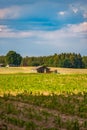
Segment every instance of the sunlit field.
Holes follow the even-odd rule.
[[[1,67],[0,70],[0,74],[6,74],[19,73],[30,73],[32,69],[32,67]]]
[[[31,74],[25,73],[6,74],[2,73],[4,74],[0,74],[0,129],[3,130],[87,130],[87,74],[78,73],[66,74],[67,73],[59,74],[35,74],[29,73]]]
[[[21,73],[32,73],[32,69],[36,67],[1,67],[0,70],[0,74],[8,74]],[[66,68],[62,68],[50,67],[51,72],[52,71],[56,69],[60,74],[87,74],[87,69],[78,69]]]
[[[44,93],[46,95],[53,93],[58,94],[67,93],[71,94],[69,93],[76,93],[74,94],[80,93],[87,92],[87,74],[72,74],[72,75],[70,74],[66,75],[68,74],[62,75],[64,74],[6,74],[8,75],[4,74],[1,74],[0,77],[0,94],[3,95],[5,93],[9,93],[15,95],[21,93],[28,92],[32,92],[33,94],[38,93]]]

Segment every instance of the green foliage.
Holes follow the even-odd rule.
[[[36,57],[24,57],[22,60],[22,65],[25,66],[32,66],[43,65],[44,64],[51,67],[51,66],[54,67],[58,67],[73,68],[81,68],[85,67],[86,63],[85,65],[84,60],[82,60],[82,58],[80,54],[70,53],[63,53],[61,54],[55,54],[51,56]]]
[[[36,57],[32,56],[34,57],[29,57],[27,56],[23,58],[19,55],[21,54],[19,54],[14,51],[9,51],[6,56],[0,56],[0,63],[4,63],[2,64],[6,65],[6,60],[7,62],[7,63],[13,65],[17,66],[21,64],[21,66],[38,66],[45,65],[51,67],[58,67],[73,68],[87,68],[87,56],[83,56],[83,58],[80,54],[72,53],[66,53],[56,54],[48,56],[42,56]]]
[[[26,129],[24,130],[36,130],[35,127],[36,129],[36,124],[35,123],[31,121],[32,122],[27,122],[26,125]]]
[[[87,68],[87,56],[83,56],[82,60],[85,68]]]
[[[20,65],[22,58],[20,55],[21,54],[19,54],[14,51],[9,51],[6,56],[7,65],[8,64],[12,64],[10,65],[16,66]]]
[[[60,116],[57,116],[55,120],[55,124],[60,128],[62,128],[62,126],[63,124]]]
[[[78,120],[72,121],[74,120],[70,121],[67,121],[66,126],[67,126],[67,130],[80,130],[80,128]]]
[[[4,67],[6,64],[6,57],[4,56],[0,56],[0,64],[3,64]]]

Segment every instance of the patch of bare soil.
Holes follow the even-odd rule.
[[[86,128],[83,128],[82,124],[85,122],[85,119],[77,117],[78,116],[67,115],[59,112],[59,111],[46,108],[39,106],[38,106],[31,104],[19,101],[13,101],[9,100],[2,103],[0,110],[0,114],[2,114],[0,120],[0,130],[69,130],[68,128],[70,124],[70,122],[77,120],[78,120],[78,122],[80,127],[81,128],[77,130],[86,130]]]

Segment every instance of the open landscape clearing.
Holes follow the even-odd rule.
[[[0,130],[87,130],[87,0],[0,0]]]
[[[32,69],[36,67],[0,67],[0,74],[5,74],[18,73],[32,73]],[[54,67],[50,67],[49,66],[50,70],[54,71],[52,70],[56,70],[61,74],[87,74],[87,69],[79,69],[65,68],[58,68]]]
[[[16,70],[20,68],[1,68],[0,67],[0,71],[1,73],[1,69],[5,70],[6,69],[11,70],[9,69],[14,70],[15,74],[14,75],[12,70],[10,74],[5,74],[5,71],[2,71],[2,74],[0,74],[0,129],[3,130],[87,130],[87,74],[83,74],[82,68],[79,72],[79,74],[77,74],[77,70],[75,71],[71,74],[72,68],[69,72],[71,73],[49,74],[41,74],[35,73],[37,74],[31,74],[33,73],[28,74],[27,68],[23,69],[27,71],[24,74],[21,67],[19,72]],[[59,69],[57,70],[62,70],[64,73],[63,69]]]

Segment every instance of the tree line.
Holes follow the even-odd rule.
[[[39,66],[44,65],[50,67],[57,67],[72,68],[87,68],[87,56],[81,56],[81,54],[71,53],[66,53],[56,54],[48,56],[43,56],[33,57],[35,56],[29,57],[30,56],[23,57],[19,54],[14,51],[10,51],[5,55],[7,56],[0,56],[0,63],[1,63],[5,64],[3,65],[6,66],[6,64],[11,64],[17,66]]]
[[[24,66],[36,66],[45,65],[51,67],[58,67],[73,68],[87,68],[87,56],[83,56],[83,58],[80,54],[70,53],[62,53],[60,54],[56,54],[49,56],[45,56],[33,57],[29,57],[27,56],[22,59],[21,65]]]

